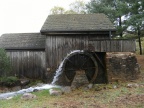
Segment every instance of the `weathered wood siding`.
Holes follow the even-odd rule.
[[[66,35],[62,36],[58,35],[59,36],[52,35],[54,36],[47,36],[46,41],[46,67],[48,79],[52,80],[53,78],[54,73],[62,61],[66,56],[69,53],[74,50],[89,50],[95,52],[134,52],[135,50],[135,41],[133,40],[120,40],[102,39],[96,39],[88,38],[91,36],[81,35],[74,36],[72,35]]]
[[[104,33],[106,32],[99,34],[92,34],[88,35],[88,40],[91,41],[92,40],[93,42],[93,40],[106,39],[110,39],[110,38],[109,34],[110,36],[109,32]]]
[[[46,56],[47,68],[51,68],[50,69],[52,72],[54,68],[54,71],[59,65],[60,63],[64,58],[67,54],[74,50],[88,50],[88,37],[86,36],[47,36],[46,43]]]
[[[135,52],[136,50],[136,45],[135,40],[92,40],[94,41],[90,40],[89,43],[89,50],[99,52]]]
[[[16,50],[18,51],[7,51],[7,53],[10,58],[11,63],[12,67],[12,71],[11,73],[12,75],[16,75],[20,77],[26,77],[31,78],[42,79],[44,77],[45,71],[45,52],[43,51],[20,51]]]
[[[102,39],[96,39],[90,40],[93,39],[88,37],[90,36],[83,36],[79,35],[77,36],[67,35],[65,36],[47,36],[46,41],[46,61],[48,70],[51,70],[51,72],[54,68],[54,70],[58,67],[60,63],[64,58],[67,54],[74,50],[88,50],[98,52],[134,52],[135,50],[135,40],[120,40]]]

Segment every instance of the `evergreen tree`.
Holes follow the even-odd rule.
[[[144,0],[92,0],[86,5],[89,13],[105,13],[111,20],[116,25],[117,29],[117,33],[122,37],[124,31],[128,29],[126,28],[130,28],[132,32],[137,32],[138,38],[139,40],[140,54],[142,54],[141,41],[141,30],[144,30]]]
[[[142,55],[141,39],[141,30],[143,30],[144,28],[144,1],[142,0],[138,0],[130,4],[131,9],[129,15],[128,23],[127,24],[133,32],[136,32],[138,36],[139,44],[140,51],[140,55]]]
[[[123,17],[128,17],[127,16],[129,12],[129,6],[127,2],[127,0],[91,0],[86,6],[88,10],[89,13],[102,13],[106,14],[113,23],[115,23],[117,30],[117,34],[118,34],[122,37],[124,29],[125,31],[127,27],[125,24],[125,20],[123,20],[122,21],[122,16],[123,18],[124,19],[126,18]]]

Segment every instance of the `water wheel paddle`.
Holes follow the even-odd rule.
[[[90,53],[86,52],[75,52],[71,54],[64,60],[63,69],[63,71],[67,80],[67,81],[71,82],[73,79],[76,73],[76,71],[80,70],[84,70],[89,81],[91,83],[95,80],[98,72],[98,65],[96,60]]]

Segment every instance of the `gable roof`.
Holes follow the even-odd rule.
[[[45,41],[46,37],[41,35],[40,33],[12,33],[8,34],[3,34],[0,38],[0,48],[9,49],[21,49],[19,50],[24,49],[44,49],[45,47]]]
[[[100,14],[100,13],[98,14],[66,14],[50,15],[48,16],[44,24],[41,29],[41,33],[44,34],[44,33],[59,32],[83,32],[100,31],[114,31],[116,30],[114,26],[110,21],[106,15],[104,14]]]

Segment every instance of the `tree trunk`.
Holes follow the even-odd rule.
[[[122,27],[122,25],[121,16],[119,16],[119,25],[121,29]],[[120,36],[121,38],[123,33],[122,32],[124,31],[120,31]]]
[[[138,39],[139,43],[140,55],[142,55],[142,51],[141,42],[141,38],[140,37],[141,33],[139,27],[138,28]]]

